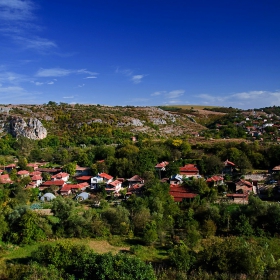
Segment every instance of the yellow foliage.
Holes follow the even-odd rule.
[[[182,145],[183,141],[180,139],[176,139],[172,141],[172,145],[175,147],[180,147]]]

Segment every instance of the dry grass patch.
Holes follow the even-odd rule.
[[[101,254],[110,252],[114,254],[115,254],[121,251],[129,251],[130,249],[130,247],[126,247],[124,246],[120,247],[116,246],[113,246],[108,243],[108,241],[104,240],[90,240],[88,243],[89,247],[95,251],[96,253],[100,253]]]

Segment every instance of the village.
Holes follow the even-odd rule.
[[[128,199],[132,195],[141,196],[146,181],[137,174],[129,178],[115,178],[109,174],[101,172],[93,176],[90,168],[76,165],[75,172],[72,176],[62,167],[50,168],[45,161],[40,163],[29,163],[26,165],[28,170],[21,170],[15,163],[0,167],[0,184],[13,184],[10,174],[13,173],[17,175],[17,182],[24,178],[27,183],[24,187],[27,190],[34,189],[38,190],[38,199],[42,202],[47,202],[53,200],[57,196],[70,197],[80,202],[89,199],[93,200],[95,206],[99,206],[101,197],[97,195],[102,189],[106,194],[105,198],[112,200],[119,201]],[[258,174],[250,174],[242,175],[239,179],[231,180],[225,180],[225,177],[229,178],[236,173],[237,166],[233,162],[226,160],[220,174],[205,178],[201,175],[196,164],[187,164],[179,168],[179,173],[173,175],[169,178],[164,177],[169,162],[164,161],[155,165],[155,174],[157,174],[161,183],[167,183],[170,187],[169,193],[173,198],[175,202],[189,201],[195,198],[199,193],[194,191],[184,183],[188,181],[197,179],[205,181],[210,188],[224,187],[224,191],[220,193],[219,200],[230,203],[248,203],[248,198],[250,194],[271,200],[276,192],[277,199],[279,181],[275,179],[280,172],[280,166],[276,166],[269,172]],[[46,181],[42,178],[50,178]]]

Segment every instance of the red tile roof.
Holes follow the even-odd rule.
[[[31,180],[33,181],[42,180],[42,176],[40,175],[35,175],[33,176],[32,176]]]
[[[234,166],[236,165],[232,162],[228,160],[227,159],[224,163],[225,166]]]
[[[79,176],[81,177],[76,177],[77,180],[83,181],[87,181],[91,179],[93,177],[91,176]]]
[[[162,168],[165,167],[170,163],[166,161],[162,161],[164,162],[159,163],[154,167],[158,168]]]
[[[105,173],[100,173],[99,176],[108,180],[112,179],[114,177],[110,175]]]
[[[113,185],[111,186],[115,187],[120,184],[123,183],[117,180],[116,180],[112,182],[108,185]]]
[[[212,176],[212,177],[207,179],[206,181],[209,182],[215,182],[222,181],[224,178],[221,176],[214,175],[216,176]]]
[[[197,196],[197,194],[191,192],[189,189],[182,186],[174,185],[170,185],[170,189],[169,194],[173,197],[175,202],[180,202],[185,198],[193,198]]]
[[[143,180],[139,175],[135,175],[129,179],[126,180],[128,181],[132,182],[130,181],[135,182],[142,182]]]
[[[25,170],[21,170],[16,173],[19,175],[28,175],[31,173],[29,171]]]
[[[59,180],[60,179],[69,177],[69,174],[64,172],[61,172],[57,174],[52,176],[51,178],[54,179],[58,179]]]
[[[11,178],[10,180],[9,174],[2,174],[4,175],[0,175],[0,183],[4,183],[2,184],[7,183],[12,183]]]
[[[65,181],[61,180],[56,180],[54,181],[47,181],[42,184],[42,186],[53,186],[51,185],[58,186],[63,186],[65,183]]]

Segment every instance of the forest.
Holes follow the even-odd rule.
[[[90,134],[89,129],[82,125],[89,138],[72,130],[71,137],[65,132],[59,134],[50,132],[45,139],[35,141],[24,137],[15,138],[8,134],[0,138],[0,164],[3,174],[9,173],[12,183],[0,183],[0,279],[203,279],[280,279],[280,208],[277,182],[271,193],[263,200],[252,192],[245,203],[233,203],[224,197],[225,193],[235,192],[226,183],[218,186],[207,184],[206,179],[214,175],[221,174],[225,160],[230,160],[238,166],[233,174],[223,174],[226,182],[233,182],[249,174],[266,173],[268,179],[276,182],[280,179],[280,175],[272,172],[272,168],[279,165],[280,147],[276,142],[246,141],[242,138],[238,141],[190,141],[189,135],[159,137],[138,133],[136,141],[132,141],[130,132],[112,128],[108,125],[92,124],[90,128],[96,132]],[[76,180],[74,174],[76,165],[89,167],[92,177],[101,172],[105,172],[116,178],[129,178],[137,174],[143,178],[145,182],[141,193],[132,195],[128,199],[125,188],[119,197],[107,196],[104,185],[96,190],[87,190],[92,195],[88,201],[78,202],[74,196],[62,197],[51,187],[43,192],[50,192],[56,195],[55,199],[49,202],[38,200],[41,194],[38,188],[27,189],[28,179],[17,175],[18,170],[31,170],[27,163],[44,162],[47,167],[58,167],[70,174],[70,181],[75,184]],[[198,195],[194,198],[176,202],[170,194],[170,185],[168,180],[161,180],[178,174],[180,167],[190,163],[198,167],[201,178],[183,178],[182,186]],[[119,250],[99,253],[88,245],[95,241],[105,241]],[[155,169],[155,165],[163,161],[169,162],[164,172],[159,174]],[[8,172],[3,167],[15,162],[17,168]],[[72,124],[68,116],[61,112],[59,118]],[[51,175],[43,174],[44,180],[49,180]],[[96,207],[97,199],[101,203]],[[46,215],[44,210],[50,210]]]

